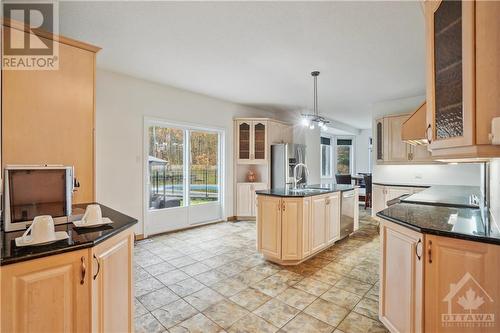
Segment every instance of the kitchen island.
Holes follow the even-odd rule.
[[[303,189],[273,189],[262,191],[257,191],[257,249],[267,260],[284,265],[297,265],[325,249],[344,237],[358,229],[359,220],[358,203],[358,189],[354,186],[348,185],[323,184],[319,185],[311,185]]]
[[[133,332],[133,258],[134,236],[132,227],[137,220],[101,204],[102,215],[112,220],[113,224],[92,228],[78,228],[69,223],[56,226],[56,231],[65,231],[70,235],[68,239],[41,246],[17,247],[14,240],[23,234],[23,231],[1,233],[0,283],[1,287],[0,296],[0,332]],[[86,204],[73,206],[73,214],[84,213]],[[78,219],[78,215],[70,217]]]

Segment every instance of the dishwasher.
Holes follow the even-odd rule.
[[[341,208],[340,231],[340,240],[348,236],[354,232],[354,221],[355,209],[358,207],[355,207],[356,198],[355,197],[355,191],[355,190],[342,192],[341,201]]]

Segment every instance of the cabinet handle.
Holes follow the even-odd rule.
[[[418,249],[419,245],[421,245],[422,242],[421,239],[419,239],[415,247],[415,252],[416,256],[420,262],[421,258],[421,254],[420,256],[419,253]]]
[[[86,271],[85,258],[83,255],[81,258],[81,278],[80,283],[82,286],[85,282]]]
[[[93,257],[96,261],[98,266],[97,271],[93,278],[93,280],[96,280],[97,277],[100,272],[100,262],[99,260],[95,255],[94,253]]]
[[[431,124],[428,124],[428,126],[426,130],[426,133],[427,139],[429,143],[429,145],[432,141],[432,128]],[[429,128],[431,130],[431,134],[429,137]]]
[[[430,240],[429,239],[428,250],[429,263],[432,263],[432,241]]]
[[[285,208],[286,206],[284,201],[282,204],[282,211],[285,211]]]

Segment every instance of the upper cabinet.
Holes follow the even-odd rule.
[[[500,70],[500,39],[498,33],[500,26],[500,2],[478,1],[446,1],[425,1],[427,46],[427,136],[433,156],[450,158],[485,157],[500,156],[500,146],[491,146],[490,135],[492,118],[500,116],[500,78],[497,74]]]
[[[238,163],[243,164],[255,164],[266,163],[267,159],[267,153],[267,121],[247,120],[240,120],[236,122],[237,134],[237,146]]]
[[[402,132],[402,126],[409,117],[406,113],[402,115],[395,115],[387,116],[376,121],[376,127],[375,131],[376,139],[376,149],[377,163],[382,164],[393,164],[416,163],[428,163],[432,162],[431,155],[426,146],[417,146],[409,144],[403,141]]]
[[[73,203],[94,202],[95,155],[94,151],[95,91],[95,58],[99,48],[84,43],[53,35],[44,35],[44,39],[51,38],[59,50],[59,68],[55,70],[14,70],[2,69],[2,90],[1,94],[2,112],[2,167],[11,164],[58,164],[74,166],[75,176],[80,186],[74,194]],[[18,33],[12,36],[29,38],[28,33],[15,26],[3,26],[7,31],[17,29]]]
[[[277,143],[292,143],[293,137],[293,130],[292,126],[286,124],[275,120],[263,118],[241,118],[235,120],[235,125],[237,145],[236,149],[237,161],[238,164],[267,164],[269,159],[270,145]]]

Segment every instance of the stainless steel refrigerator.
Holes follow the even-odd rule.
[[[292,184],[293,184],[293,170],[296,164],[301,163],[305,163],[306,151],[306,146],[297,144],[273,144],[271,147],[271,188],[284,188]],[[301,183],[306,181],[305,169],[299,167],[297,171],[300,171],[298,178],[302,178]]]

